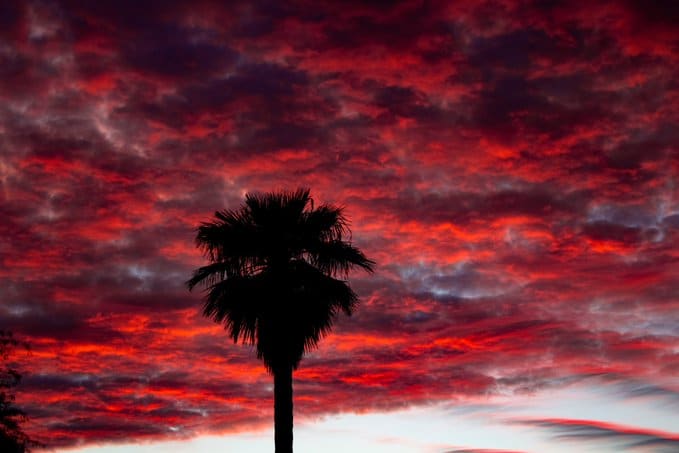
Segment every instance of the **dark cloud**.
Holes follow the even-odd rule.
[[[208,78],[220,72],[226,72],[238,58],[237,52],[216,43],[218,37],[206,38],[200,34],[192,35],[189,30],[168,26],[149,30],[131,40],[122,51],[121,58],[123,64],[128,65],[131,70],[151,75],[156,75],[174,78],[184,78],[189,77],[193,79]]]
[[[646,4],[642,1],[638,0],[630,0],[626,2],[631,11],[634,19],[644,26],[651,26],[655,25],[668,26],[679,18],[679,9],[676,3],[669,0],[661,0],[650,4]]]
[[[21,36],[21,32],[23,31],[25,17],[26,3],[24,2],[11,0],[4,3],[0,9],[0,29],[3,37],[9,39],[15,39]]]
[[[412,217],[421,222],[430,223],[449,222],[460,225],[466,225],[472,223],[492,221],[493,219],[511,216],[528,216],[542,219],[557,218],[567,221],[571,216],[576,215],[585,210],[588,204],[588,194],[582,192],[558,193],[548,187],[530,186],[521,188],[489,191],[481,193],[467,192],[447,193],[449,194],[406,192],[400,197],[389,201],[393,205],[392,212],[400,213],[403,218]]]
[[[610,448],[614,448],[618,451],[648,451],[660,453],[669,453],[675,451],[679,448],[679,437],[673,434],[609,424],[586,420],[576,420],[549,419],[545,420],[526,420],[519,423],[545,429],[553,432],[555,439],[561,442],[585,442],[592,443]]]
[[[237,206],[246,192],[310,185],[316,200],[345,204],[357,244],[379,263],[376,276],[351,278],[363,304],[353,317],[338,319],[335,331],[303,363],[296,377],[302,417],[318,417],[344,411],[392,410],[418,404],[537,392],[590,378],[626,399],[646,398],[674,407],[677,390],[668,384],[679,372],[676,322],[679,211],[677,185],[677,38],[673,3],[537,1],[488,1],[469,6],[444,2],[354,3],[263,2],[73,1],[48,1],[2,2],[0,12],[0,321],[33,344],[21,397],[39,435],[57,447],[125,440],[172,438],[239,430],[271,422],[270,381],[251,349],[230,344],[219,327],[200,317],[200,295],[187,293],[183,283],[202,258],[192,243],[195,227],[215,210]],[[593,423],[551,421],[539,425],[571,440],[615,439],[620,445],[676,448],[673,436]]]
[[[585,225],[583,233],[585,236],[594,240],[603,241],[611,241],[634,245],[640,240],[640,232],[638,228],[624,226],[603,221],[598,221]]]

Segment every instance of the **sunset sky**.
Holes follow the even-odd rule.
[[[375,275],[353,274],[350,281],[363,302],[352,317],[338,317],[334,330],[294,373],[296,452],[428,452],[432,453],[679,452],[679,1],[520,0],[403,2],[54,0],[0,1],[0,326],[31,344],[31,352],[15,357],[24,376],[16,401],[32,418],[25,431],[60,453],[272,452],[272,380],[251,348],[232,344],[221,327],[201,316],[201,291],[188,292],[184,283],[204,259],[194,245],[195,228],[219,209],[239,207],[245,193],[309,187],[316,202],[341,204],[351,222],[353,243],[378,263]]]

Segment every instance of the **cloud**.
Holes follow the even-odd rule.
[[[33,346],[20,399],[33,417],[36,434],[56,446],[200,435],[271,423],[270,380],[250,349],[228,343],[221,328],[200,317],[200,294],[189,294],[182,284],[203,259],[193,245],[194,228],[218,209],[238,206],[246,192],[310,185],[316,201],[343,204],[352,223],[353,241],[379,263],[375,277],[351,276],[363,303],[352,318],[338,318],[335,332],[306,358],[296,376],[299,416],[313,418],[345,411],[387,410],[442,401],[475,401],[493,396],[530,393],[596,375],[626,398],[652,397],[673,404],[676,391],[671,381],[679,370],[676,277],[679,200],[676,181],[677,57],[672,2],[642,3],[490,1],[473,5],[406,2],[367,5],[286,3],[150,2],[3,2],[0,18],[0,318]],[[118,425],[122,413],[133,425]]]
[[[638,451],[669,452],[676,451],[679,446],[679,437],[675,434],[618,425],[587,420],[551,419],[522,421],[520,423],[548,430],[554,432],[554,438],[562,442],[593,442],[623,451]]]
[[[482,449],[458,449],[454,450],[450,450],[444,453],[522,453],[515,450],[510,451],[510,450],[483,449]]]

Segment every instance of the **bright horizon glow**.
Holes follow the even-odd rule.
[[[555,390],[503,398],[489,398],[485,404],[448,403],[397,411],[362,414],[344,414],[313,420],[296,420],[295,433],[295,453],[316,453],[320,448],[327,453],[359,452],[384,453],[441,453],[457,449],[515,450],[530,453],[614,452],[619,451],[619,443],[602,441],[589,444],[575,440],[569,441],[537,427],[513,423],[521,420],[544,419],[566,419],[581,420],[588,418],[623,426],[632,426],[671,433],[679,424],[679,414],[669,405],[658,411],[657,400],[645,398],[621,400],[615,397],[615,388],[597,387],[590,384],[578,384]],[[217,436],[202,436],[181,441],[139,443],[127,445],[99,445],[82,448],[55,450],[60,453],[210,453],[216,451],[259,453],[270,453],[273,449],[273,434],[271,428]]]

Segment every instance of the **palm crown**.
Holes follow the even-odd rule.
[[[350,243],[350,232],[341,207],[325,204],[315,207],[308,188],[291,192],[280,192],[246,195],[245,202],[238,210],[216,211],[214,219],[199,226],[196,241],[210,263],[197,269],[187,284],[190,289],[201,283],[205,286],[204,315],[224,325],[230,337],[236,342],[256,345],[258,357],[263,360],[269,372],[281,367],[297,368],[304,353],[310,351],[331,328],[335,315],[341,310],[349,316],[359,300],[346,281],[350,270],[356,267],[372,272],[374,263]]]

